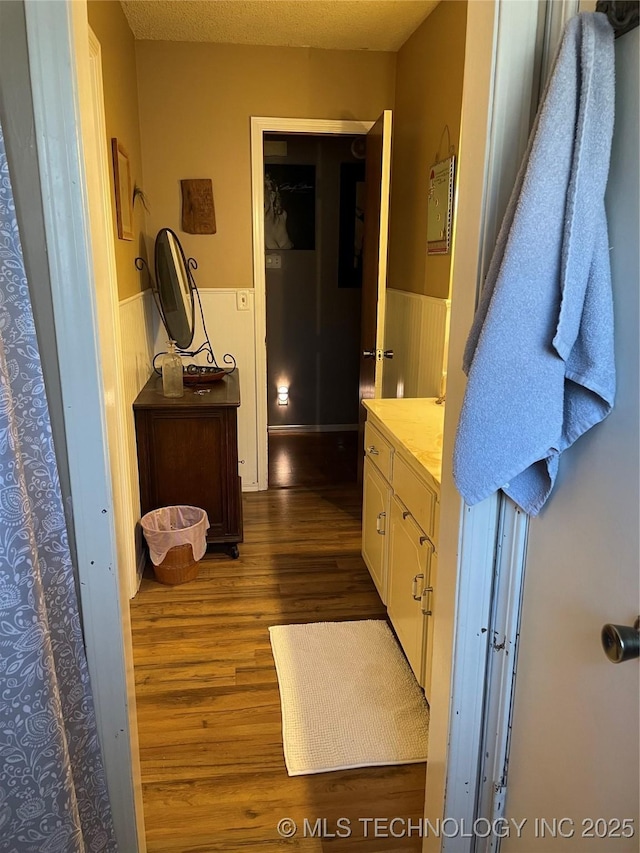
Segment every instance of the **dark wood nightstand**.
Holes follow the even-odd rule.
[[[206,542],[227,544],[233,559],[238,557],[238,544],[243,538],[241,480],[238,473],[237,414],[240,403],[238,370],[218,381],[200,385],[185,385],[184,396],[180,398],[163,397],[161,377],[154,375],[143,388],[133,404],[136,432],[142,514],[163,506],[186,504],[200,507],[207,512],[210,524]]]

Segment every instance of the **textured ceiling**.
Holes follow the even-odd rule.
[[[382,51],[397,51],[437,4],[438,0],[120,0],[134,37],[138,39],[307,47],[331,49],[364,49]]]

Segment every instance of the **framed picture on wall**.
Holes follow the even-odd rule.
[[[266,250],[315,250],[315,165],[277,164],[265,163],[264,171],[265,245]]]
[[[338,288],[360,288],[362,284],[362,259],[364,224],[365,186],[365,162],[342,162],[340,169],[339,250]]]
[[[430,170],[429,181],[427,231],[427,255],[450,254],[455,168],[455,155],[433,165]]]
[[[132,189],[129,158],[126,151],[116,138],[111,138],[114,175],[114,182],[116,209],[117,231],[119,239],[131,241],[134,239],[132,201]]]

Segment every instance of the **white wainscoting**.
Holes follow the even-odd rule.
[[[383,380],[383,398],[405,397],[437,397],[444,392],[446,381],[446,357],[448,342],[450,307],[450,300],[436,298],[389,288],[387,292],[385,335],[385,348],[394,350],[394,359],[385,361]]]
[[[120,325],[123,366],[124,404],[126,408],[127,440],[128,459],[131,473],[132,504],[135,517],[131,521],[131,529],[135,531],[137,578],[132,580],[130,590],[132,597],[137,592],[145,561],[145,552],[141,529],[138,523],[140,516],[140,500],[136,440],[132,404],[151,374],[151,362],[153,354],[154,326],[156,311],[150,289],[119,302]]]
[[[240,380],[241,404],[238,415],[238,432],[239,468],[243,491],[253,491],[258,489],[257,441],[256,373],[254,319],[254,294],[252,289],[239,291],[248,295],[247,308],[239,311],[237,301],[238,289],[199,289],[209,337],[217,360],[221,364],[224,353],[231,353],[236,359]],[[156,352],[166,350],[166,333],[154,308],[154,335]],[[202,341],[201,323],[196,303],[196,333],[193,346],[199,346]],[[201,363],[207,363],[201,358]]]
[[[450,301],[389,289],[387,293],[386,348],[394,348],[395,358],[385,363],[383,393],[384,397],[404,397],[439,396],[446,371],[444,360],[447,342]],[[204,314],[211,342],[218,361],[228,352],[235,356],[239,370],[242,401],[238,416],[239,469],[244,492],[258,489],[256,372],[253,289],[247,289],[247,310],[238,310],[236,289],[200,289]],[[120,302],[125,391],[134,508],[140,507],[136,447],[132,403],[150,375],[153,353],[166,349],[166,333],[161,325],[150,291]],[[138,526],[136,546],[139,559],[143,556],[142,542]],[[202,341],[200,319],[198,315],[194,344]]]

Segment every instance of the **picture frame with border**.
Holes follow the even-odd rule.
[[[124,147],[115,137],[111,141],[114,176],[114,185],[116,209],[117,235],[119,239],[130,241],[134,240],[133,219],[132,190],[130,164],[128,155]]]

